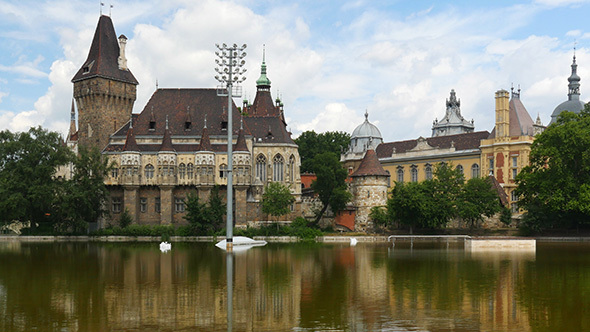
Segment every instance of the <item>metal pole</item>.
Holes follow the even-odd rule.
[[[232,143],[233,139],[232,106],[232,81],[233,61],[235,49],[229,49],[229,78],[227,83],[228,95],[228,103],[227,110],[228,114],[227,137],[227,148],[228,162],[227,179],[228,177],[227,190],[226,235],[226,251],[233,251],[233,171],[233,164]]]

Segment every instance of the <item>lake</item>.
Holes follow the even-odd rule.
[[[504,253],[477,253],[464,250],[462,243],[443,243],[431,242],[384,244],[330,244],[308,243],[272,244],[229,255],[209,243],[173,243],[171,251],[161,254],[158,243],[129,243],[27,242],[0,242],[0,331],[366,331],[590,331],[590,243],[538,243],[536,252]]]

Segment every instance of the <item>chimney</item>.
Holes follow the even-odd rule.
[[[120,53],[118,59],[118,65],[120,70],[128,70],[127,64],[127,60],[125,54],[125,49],[127,41],[127,37],[123,34],[118,37],[119,43]]]
[[[502,137],[506,137],[510,136],[509,127],[509,95],[508,91],[504,90],[500,90],[495,93],[496,105],[496,138]]]

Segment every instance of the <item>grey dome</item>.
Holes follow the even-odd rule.
[[[351,138],[359,138],[363,137],[372,138],[377,138],[382,139],[382,136],[379,130],[376,126],[372,124],[366,119],[365,120],[361,125],[360,125],[356,127],[352,134]]]
[[[351,136],[351,140],[348,152],[355,153],[364,153],[369,147],[374,149],[383,142],[382,136],[379,130],[375,125],[371,124],[368,120],[368,112],[365,112],[365,120],[363,123],[356,127]]]
[[[575,53],[571,67],[571,74],[568,80],[568,99],[557,106],[554,110],[551,116],[550,124],[555,123],[560,113],[564,111],[569,111],[578,114],[584,109],[584,103],[580,99],[580,81],[581,79],[579,75],[577,75],[577,67]]]
[[[556,107],[553,112],[551,116],[551,123],[555,123],[560,113],[564,111],[569,111],[578,114],[584,109],[584,102],[580,100],[574,100],[568,100],[563,102]]]

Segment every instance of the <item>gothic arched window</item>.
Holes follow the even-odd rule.
[[[180,163],[178,167],[178,174],[180,179],[184,179],[186,174],[186,165],[184,163]]]
[[[294,155],[291,155],[289,159],[289,178],[290,182],[294,182],[295,180],[295,166],[296,160]]]
[[[194,165],[192,163],[188,163],[190,164],[187,164],[187,177],[188,179],[192,179],[193,177],[194,169]]]
[[[284,178],[283,174],[284,170],[284,159],[281,154],[277,154],[273,159],[273,181],[275,181],[282,182]]]
[[[145,171],[144,169],[146,179],[152,179],[154,176],[154,166],[150,164],[149,164],[145,166]]]
[[[263,154],[259,154],[256,159],[256,177],[260,179],[263,182],[267,181],[266,180],[266,162],[267,164],[266,158]]]

